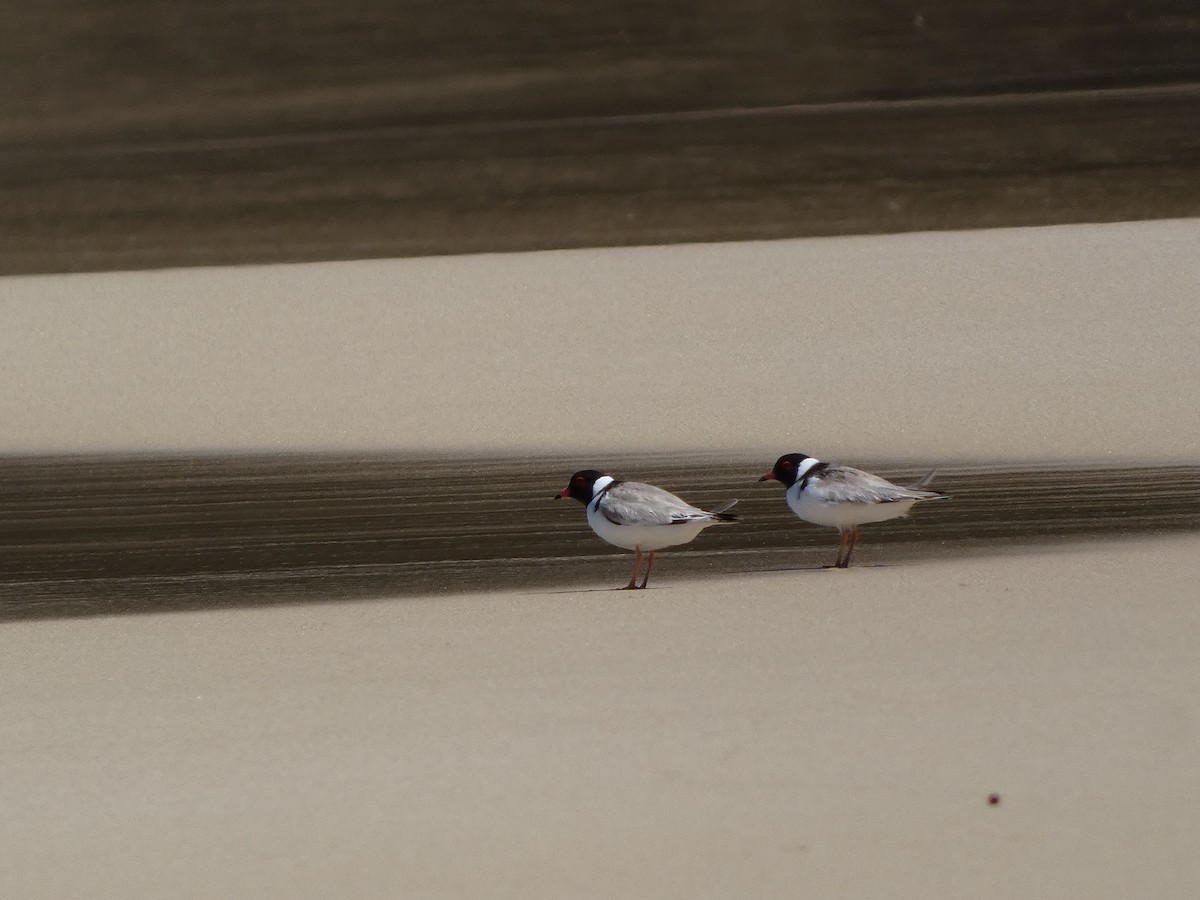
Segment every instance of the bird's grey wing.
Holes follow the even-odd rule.
[[[934,492],[902,487],[870,473],[849,467],[831,466],[814,474],[809,486],[814,495],[827,502],[859,504],[873,504],[912,500],[932,499],[942,496]]]
[[[599,509],[608,520],[619,525],[664,525],[710,518],[708,513],[692,506],[669,492],[651,485],[634,482],[621,482],[605,493],[600,502]]]

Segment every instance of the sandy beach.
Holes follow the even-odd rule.
[[[1198,541],[1193,537],[1138,543],[1109,543],[1027,555],[662,583],[650,592],[497,593],[422,600],[16,624],[0,632],[5,668],[2,893],[30,897],[665,897],[1188,897],[1200,886],[1195,844],[1200,787],[1194,751],[1200,741]]]
[[[613,593],[627,561],[589,590],[527,590],[9,622],[2,629],[0,895],[16,897],[593,897],[1186,898],[1199,892],[1200,714],[1199,538],[1186,534],[891,561],[835,572],[816,568],[701,579],[667,568],[646,593]],[[282,448],[509,454],[725,453],[804,451],[848,459],[1195,462],[1200,224],[1190,221],[968,233],[2,280],[1,337],[7,453]]]
[[[0,722],[0,900],[648,899],[1187,900],[1200,896],[1200,251],[1200,11],[1182,3],[805,4],[498,2],[419,3],[241,0],[217,4],[63,2],[7,5],[0,52]],[[574,470],[593,467],[661,485],[701,504],[739,497],[742,520],[662,555],[648,591],[620,592],[631,561],[593,536],[577,503],[550,499]],[[851,570],[829,571],[837,534],[798,522],[762,472],[785,451],[863,466],[907,485],[937,466],[936,487],[954,495],[907,520],[868,526]]]

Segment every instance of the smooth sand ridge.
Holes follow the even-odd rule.
[[[1010,230],[6,279],[0,280],[0,402],[6,414],[0,450],[381,449],[426,452],[603,452],[748,448],[848,457],[1154,459],[1195,459],[1200,451],[1195,347],[1200,346],[1200,219]]]
[[[834,571],[810,570],[699,582],[665,581],[648,592],[527,593],[16,624],[0,630],[4,678],[0,894],[12,897],[462,897],[718,897],[1063,898],[1190,897],[1200,891],[1200,767],[1198,541],[1191,537],[1074,548],[1055,553]]]

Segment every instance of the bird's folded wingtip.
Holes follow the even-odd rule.
[[[738,520],[740,516],[727,512],[739,502],[738,499],[732,499],[716,505],[707,511],[710,516],[720,522],[733,522]]]
[[[933,480],[937,473],[937,468],[934,468],[921,478],[914,484],[910,485],[910,489],[915,490],[925,490]]]

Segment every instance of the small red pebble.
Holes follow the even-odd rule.
[[[995,793],[993,793],[988,796],[988,801],[989,805],[999,805],[1001,799],[999,795]]]

